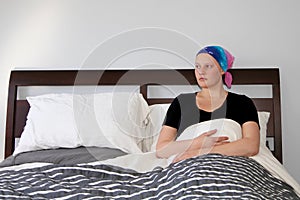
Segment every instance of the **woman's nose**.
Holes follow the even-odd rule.
[[[195,69],[197,70],[196,71],[200,74],[204,74],[205,73],[205,69],[204,71],[203,67],[199,67]]]

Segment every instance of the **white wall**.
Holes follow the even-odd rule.
[[[179,51],[188,61],[192,62],[196,43],[200,46],[207,44],[220,44],[228,48],[236,57],[235,66],[244,67],[266,67],[274,66],[280,68],[281,78],[284,165],[296,180],[300,183],[300,165],[299,158],[300,148],[298,144],[300,140],[300,124],[298,120],[300,108],[298,104],[300,100],[298,89],[299,85],[299,41],[300,29],[299,25],[300,13],[300,1],[296,0],[263,0],[243,0],[210,1],[194,0],[181,1],[169,0],[161,1],[129,0],[125,1],[107,0],[46,0],[42,1],[26,0],[22,1],[8,0],[0,0],[0,95],[0,142],[3,146],[0,150],[0,157],[3,157],[7,93],[9,74],[12,68],[67,68],[80,67],[97,46],[106,46],[107,53],[116,57],[126,50],[131,50],[146,41],[149,43],[164,44],[163,48]],[[117,60],[119,67],[136,67],[144,63],[151,68],[151,60],[163,66],[189,66],[175,55],[161,50],[144,50],[142,56],[138,50]],[[154,36],[142,27],[158,27],[157,31],[158,35]],[[91,65],[102,67],[96,60],[88,59]],[[170,37],[159,37],[169,32]],[[126,30],[133,34],[126,35]],[[118,44],[118,38],[123,39]],[[131,46],[136,40],[139,42]],[[157,41],[158,37],[162,41]]]

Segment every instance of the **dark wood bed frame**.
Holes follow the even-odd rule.
[[[17,95],[18,87],[23,86],[63,86],[86,85],[138,85],[142,94],[149,104],[162,103],[168,103],[173,100],[170,98],[148,98],[148,87],[152,85],[197,85],[195,78],[193,69],[178,69],[158,70],[153,70],[66,70],[12,71],[10,77],[8,97],[6,128],[5,153],[5,158],[11,155],[14,150],[15,139],[20,137],[26,122],[26,117],[29,110],[29,105],[26,100],[18,100]],[[280,90],[279,68],[266,68],[264,69],[232,69],[231,72],[234,78],[233,85],[272,85],[272,98],[252,98],[256,106],[259,111],[267,111],[271,113],[268,125],[267,137],[274,137],[274,151],[272,152],[277,159],[282,163],[282,148],[281,125]]]

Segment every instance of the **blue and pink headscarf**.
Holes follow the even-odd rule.
[[[219,64],[222,69],[225,73],[224,81],[227,87],[230,88],[231,88],[232,80],[232,76],[228,70],[228,69],[232,68],[232,67],[234,60],[234,56],[231,55],[227,50],[220,46],[207,46],[203,48],[196,54],[198,55],[202,53],[206,53],[212,56]]]

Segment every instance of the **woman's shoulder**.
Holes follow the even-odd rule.
[[[250,99],[250,97],[246,96],[248,95],[231,92],[228,92],[228,94],[230,98],[239,99]]]
[[[191,93],[183,93],[179,94],[176,98],[195,98],[197,94],[197,92],[193,92]]]
[[[191,105],[195,104],[195,100],[196,96],[197,93],[182,93],[180,94],[173,100],[178,101],[179,104],[182,105]]]
[[[197,93],[182,93],[178,94],[178,95],[174,97],[173,102],[179,103],[177,102],[181,101],[186,101],[191,99],[195,99],[195,97]]]
[[[228,92],[228,98],[229,98],[228,100],[236,104],[242,104],[247,102],[251,102],[252,101],[251,98],[244,94],[240,94],[232,92]]]

